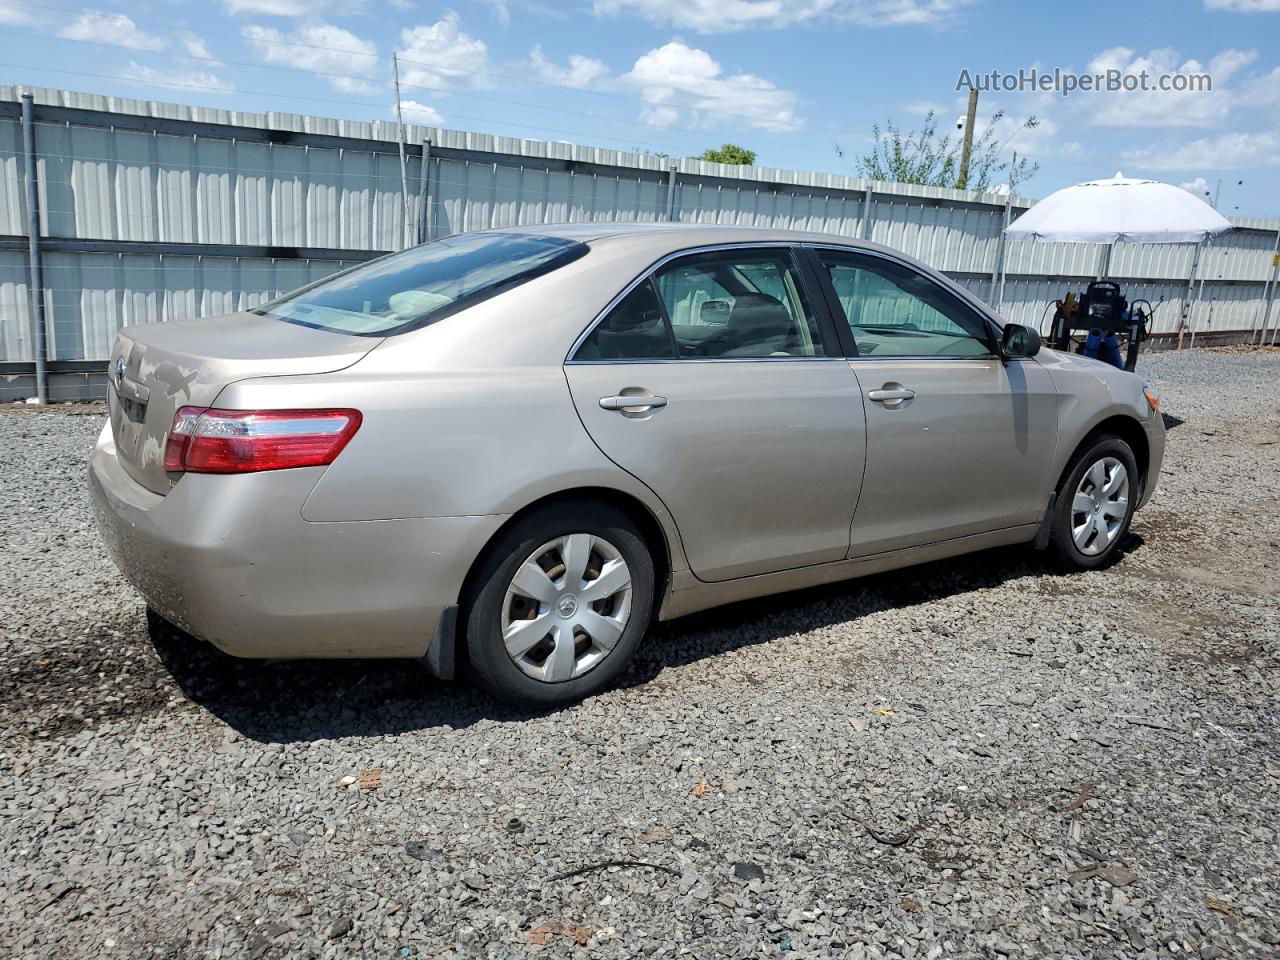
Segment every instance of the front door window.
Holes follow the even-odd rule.
[[[935,282],[906,266],[880,257],[823,250],[818,252],[861,357],[972,357],[993,355],[991,336],[984,319]]]

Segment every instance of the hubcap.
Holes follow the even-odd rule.
[[[610,654],[623,634],[631,614],[632,588],[630,571],[617,548],[601,537],[577,532],[549,541],[537,549],[517,568],[506,592],[502,608],[501,629],[506,651],[518,668],[532,678],[546,682],[563,682],[586,674]]]
[[[1073,499],[1071,524],[1073,541],[1082,554],[1093,556],[1102,553],[1118,536],[1128,511],[1129,478],[1124,464],[1114,457],[1105,457],[1094,463],[1082,478]]]

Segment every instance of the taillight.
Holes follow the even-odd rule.
[[[363,417],[358,410],[346,409],[245,411],[183,406],[176,411],[165,449],[165,470],[172,473],[184,472],[226,474],[254,472],[331,464],[360,426]]]
[[[166,443],[164,457],[164,469],[169,473],[185,471],[184,462],[186,448],[195,430],[196,423],[207,408],[185,406],[176,410]]]

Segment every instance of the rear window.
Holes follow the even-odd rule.
[[[559,238],[521,234],[489,233],[462,235],[442,239],[362,265],[315,283],[256,309],[256,313],[315,328],[347,334],[382,337],[418,328],[575,260],[588,251],[584,244]]]

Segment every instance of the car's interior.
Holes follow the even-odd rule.
[[[825,354],[814,317],[806,302],[793,263],[784,252],[746,249],[693,256],[674,262],[631,291],[599,324],[575,355],[578,360],[820,357]],[[938,284],[906,266],[868,255],[838,253],[820,254],[850,326],[859,355],[873,357],[989,356],[994,348],[984,320]]]
[[[734,255],[720,254],[683,261],[657,274],[657,284],[668,313],[681,355],[691,357],[806,357],[822,355],[823,350],[814,319],[806,305],[789,258],[772,252],[737,251]]]
[[[578,360],[617,360],[676,359],[677,349],[651,281],[645,280],[635,288],[605,316],[580,347],[575,355]]]
[[[824,352],[814,316],[805,303],[790,256],[771,251],[746,250],[698,256],[679,261],[633,289],[601,322],[576,353],[576,359],[634,359],[802,357],[820,356]]]
[[[254,308],[255,312],[302,325],[356,335],[379,336],[399,332],[439,319],[464,305],[508,288],[586,254],[588,247],[578,242],[536,235],[477,233],[444,238],[350,268],[273,301]]]
[[[985,356],[991,353],[990,340],[982,320],[955,301],[953,297],[935,283],[899,265],[866,258],[833,260],[824,255],[824,260],[838,299],[847,317],[860,356],[876,357],[893,356]]]

